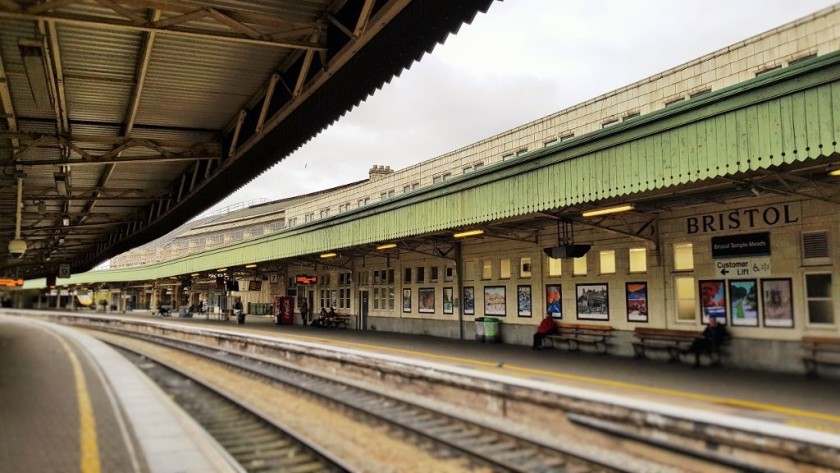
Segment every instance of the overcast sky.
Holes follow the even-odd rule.
[[[478,141],[652,75],[832,5],[832,0],[586,0],[508,0],[494,3],[486,14],[479,14],[471,25],[466,25],[433,51],[291,156],[213,207],[217,208],[259,198],[275,200],[364,179],[373,164],[388,165],[397,170]]]

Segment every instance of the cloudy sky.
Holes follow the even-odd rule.
[[[582,0],[508,0],[494,3],[486,15],[480,15],[428,55],[290,157],[216,205],[214,209],[259,198],[275,200],[364,179],[372,164],[388,165],[397,170],[475,142],[636,81],[809,14],[835,3],[827,0]]]

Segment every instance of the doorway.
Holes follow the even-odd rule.
[[[357,326],[360,330],[367,330],[367,325],[369,306],[369,294],[368,290],[359,290],[359,318]]]

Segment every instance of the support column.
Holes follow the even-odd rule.
[[[465,330],[464,323],[464,312],[463,289],[463,275],[465,270],[462,258],[462,245],[460,241],[457,241],[455,246],[456,278],[457,295],[455,296],[459,302],[458,312],[459,330],[459,339],[464,341],[464,334]]]

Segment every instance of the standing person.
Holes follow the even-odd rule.
[[[236,319],[236,324],[244,324],[245,315],[243,309],[243,305],[240,298],[236,298],[233,308]]]
[[[545,337],[552,334],[557,333],[557,327],[556,323],[552,317],[551,312],[547,312],[544,318],[538,327],[536,332],[533,336],[533,344],[532,349],[537,350],[542,349],[542,343]]]
[[[308,303],[305,297],[301,297],[299,309],[301,314],[302,320],[304,326],[309,325],[308,317],[309,315],[309,308]]]
[[[708,325],[704,330],[701,337],[696,338],[687,351],[695,354],[695,367],[700,367],[700,355],[705,352],[710,354],[715,353],[719,353],[720,348],[727,336],[727,331],[724,325],[719,324],[716,317],[710,316]]]

